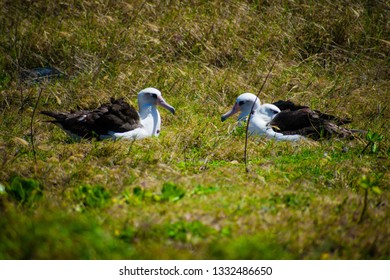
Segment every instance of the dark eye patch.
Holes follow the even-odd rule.
[[[246,102],[244,101],[239,101],[238,105],[239,103],[239,106],[241,106]]]
[[[151,94],[151,96],[155,99],[157,99],[157,94]]]

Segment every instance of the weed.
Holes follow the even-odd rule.
[[[162,187],[161,194],[161,200],[164,201],[168,201],[173,202],[179,200],[183,198],[185,194],[185,191],[180,188],[175,184],[171,183],[164,183]]]
[[[191,194],[200,195],[205,195],[217,192],[219,189],[219,187],[213,186],[209,186],[197,185],[191,193]]]
[[[363,220],[365,216],[367,210],[368,202],[368,194],[371,193],[378,195],[382,193],[381,189],[377,186],[379,186],[379,177],[381,177],[381,175],[371,174],[369,175],[362,175],[358,182],[359,185],[364,191],[363,205],[362,209],[358,223],[360,224]]]
[[[33,179],[16,176],[11,181],[9,186],[6,191],[12,197],[17,201],[22,204],[33,204],[40,200],[43,196],[43,191],[41,186],[39,182]]]
[[[371,149],[370,149],[373,154],[377,153],[379,149],[379,143],[384,139],[384,135],[379,134],[379,133],[368,130],[367,134],[366,135],[366,139],[368,142],[367,144],[362,151],[361,154],[364,154],[365,150],[369,147],[371,147]]]
[[[144,200],[148,201],[148,200],[156,202],[174,202],[179,200],[183,198],[186,192],[175,184],[168,182],[167,182],[163,184],[163,185],[160,193],[155,193],[148,191],[145,190],[138,186],[133,189],[133,195],[140,200]],[[128,192],[125,192],[124,197],[125,195],[125,200],[130,201],[131,199]]]
[[[82,207],[86,207],[97,208],[103,207],[107,205],[111,197],[111,195],[109,191],[104,187],[100,185],[90,185],[84,184],[84,185],[77,186],[73,192],[73,194],[74,200],[78,202]]]
[[[205,238],[211,235],[215,230],[204,225],[198,221],[190,222],[180,221],[175,223],[167,225],[166,228],[166,233],[168,237],[178,241],[184,242],[188,242],[193,241],[199,239]]]

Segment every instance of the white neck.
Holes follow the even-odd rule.
[[[265,131],[268,123],[268,121],[263,114],[262,114],[257,110],[253,112],[255,113],[253,114],[252,114],[250,119],[249,130],[252,130]]]
[[[156,107],[148,104],[143,104],[145,105],[140,106],[140,110],[139,112],[141,120],[141,123],[143,127],[148,135],[149,136],[158,136],[158,135],[160,131],[161,124],[161,120],[160,115]]]

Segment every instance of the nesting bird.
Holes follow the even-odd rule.
[[[253,105],[253,109],[248,129],[250,134],[259,135],[278,140],[296,141],[306,137],[312,138],[317,140],[321,138],[329,138],[333,136],[344,138],[352,138],[355,131],[340,127],[340,125],[352,122],[350,119],[341,118],[308,108],[310,107],[297,105],[290,101],[279,101],[272,104],[261,104],[258,98],[253,93],[244,93],[237,98],[233,108],[222,116],[220,120],[224,121],[229,117],[239,112],[238,122],[246,120],[250,113]]]
[[[154,88],[145,88],[138,93],[138,100],[139,112],[131,105],[126,102],[122,99],[111,99],[110,103],[104,104],[94,110],[82,110],[68,113],[47,111],[40,112],[55,119],[50,121],[57,125],[73,138],[85,138],[89,139],[93,138],[102,139],[140,139],[153,136],[159,136],[161,128],[161,118],[156,106],[158,105],[168,110],[174,115],[175,109],[164,100],[160,91]]]

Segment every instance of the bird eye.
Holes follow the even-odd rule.
[[[246,102],[244,101],[239,101],[238,105],[239,103],[239,106],[241,106]]]
[[[155,99],[157,99],[157,94],[151,94],[151,96]]]

